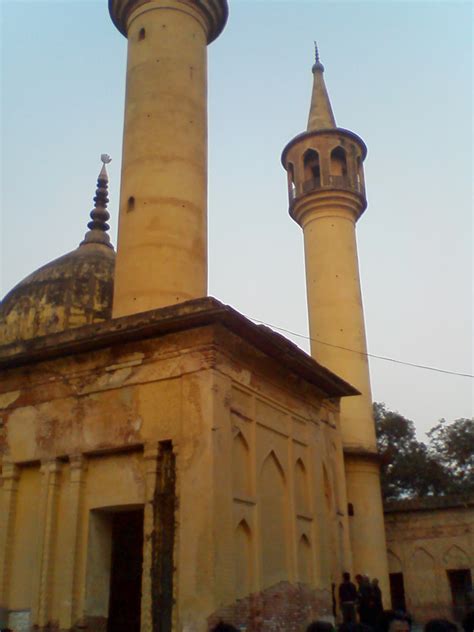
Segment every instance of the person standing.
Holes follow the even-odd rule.
[[[383,612],[383,605],[382,594],[381,590],[379,586],[379,581],[377,578],[373,578],[371,583],[372,585],[372,594],[374,603],[375,619],[377,620]]]
[[[374,627],[375,622],[375,618],[373,594],[372,587],[368,576],[365,575],[356,577],[359,585],[358,595],[359,615],[360,623]]]
[[[350,574],[347,572],[343,572],[343,580],[339,587],[339,599],[341,611],[343,619],[343,623],[356,623],[356,613],[357,591],[355,584],[351,582]]]

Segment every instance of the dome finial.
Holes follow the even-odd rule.
[[[107,209],[107,205],[109,201],[108,196],[108,175],[106,165],[110,163],[112,159],[108,154],[101,154],[102,167],[98,177],[96,193],[94,199],[95,205],[90,214],[91,220],[87,225],[89,229],[80,245],[80,246],[93,243],[100,244],[113,248],[107,233],[110,227],[107,223],[110,217]]]
[[[314,73],[317,70],[324,72],[324,67],[320,61],[320,57],[319,52],[318,45],[316,41],[314,41],[315,53],[315,63],[312,69]]]

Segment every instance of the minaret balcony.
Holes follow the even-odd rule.
[[[291,188],[289,194],[291,204],[297,199],[318,190],[337,189],[352,191],[357,193],[365,197],[365,190],[362,181],[355,181],[346,175],[330,175],[324,180],[318,177],[304,181],[301,186],[298,187],[294,185]]]

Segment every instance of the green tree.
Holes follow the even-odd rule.
[[[429,449],[432,456],[438,460],[450,474],[449,493],[462,494],[474,494],[474,419],[460,418],[449,424],[442,418],[427,434],[429,441]]]
[[[384,403],[374,403],[374,414],[378,448],[382,458],[381,479],[383,496],[385,500],[445,494],[450,488],[450,477],[449,472],[436,453],[430,450],[424,443],[417,440],[413,421],[407,419],[397,412],[388,410]]]

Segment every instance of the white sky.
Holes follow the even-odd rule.
[[[242,2],[231,0],[229,24],[222,35],[209,49],[210,196],[209,200],[210,294],[250,316],[307,336],[302,233],[287,213],[286,176],[280,164],[280,154],[289,139],[306,128],[312,78],[313,40],[317,38],[337,124],[360,134],[370,149],[365,165],[369,205],[357,228],[369,349],[370,353],[472,374],[472,222],[471,199],[472,157],[472,8],[469,2]],[[2,243],[2,289],[4,293],[37,267],[77,246],[84,233],[102,153],[110,152],[112,234],[116,238],[125,73],[126,42],[109,21],[106,2],[7,2],[2,1]],[[472,380],[374,360],[370,361],[374,399],[414,420],[421,433],[442,418],[472,417]],[[291,338],[307,351],[305,338]]]

